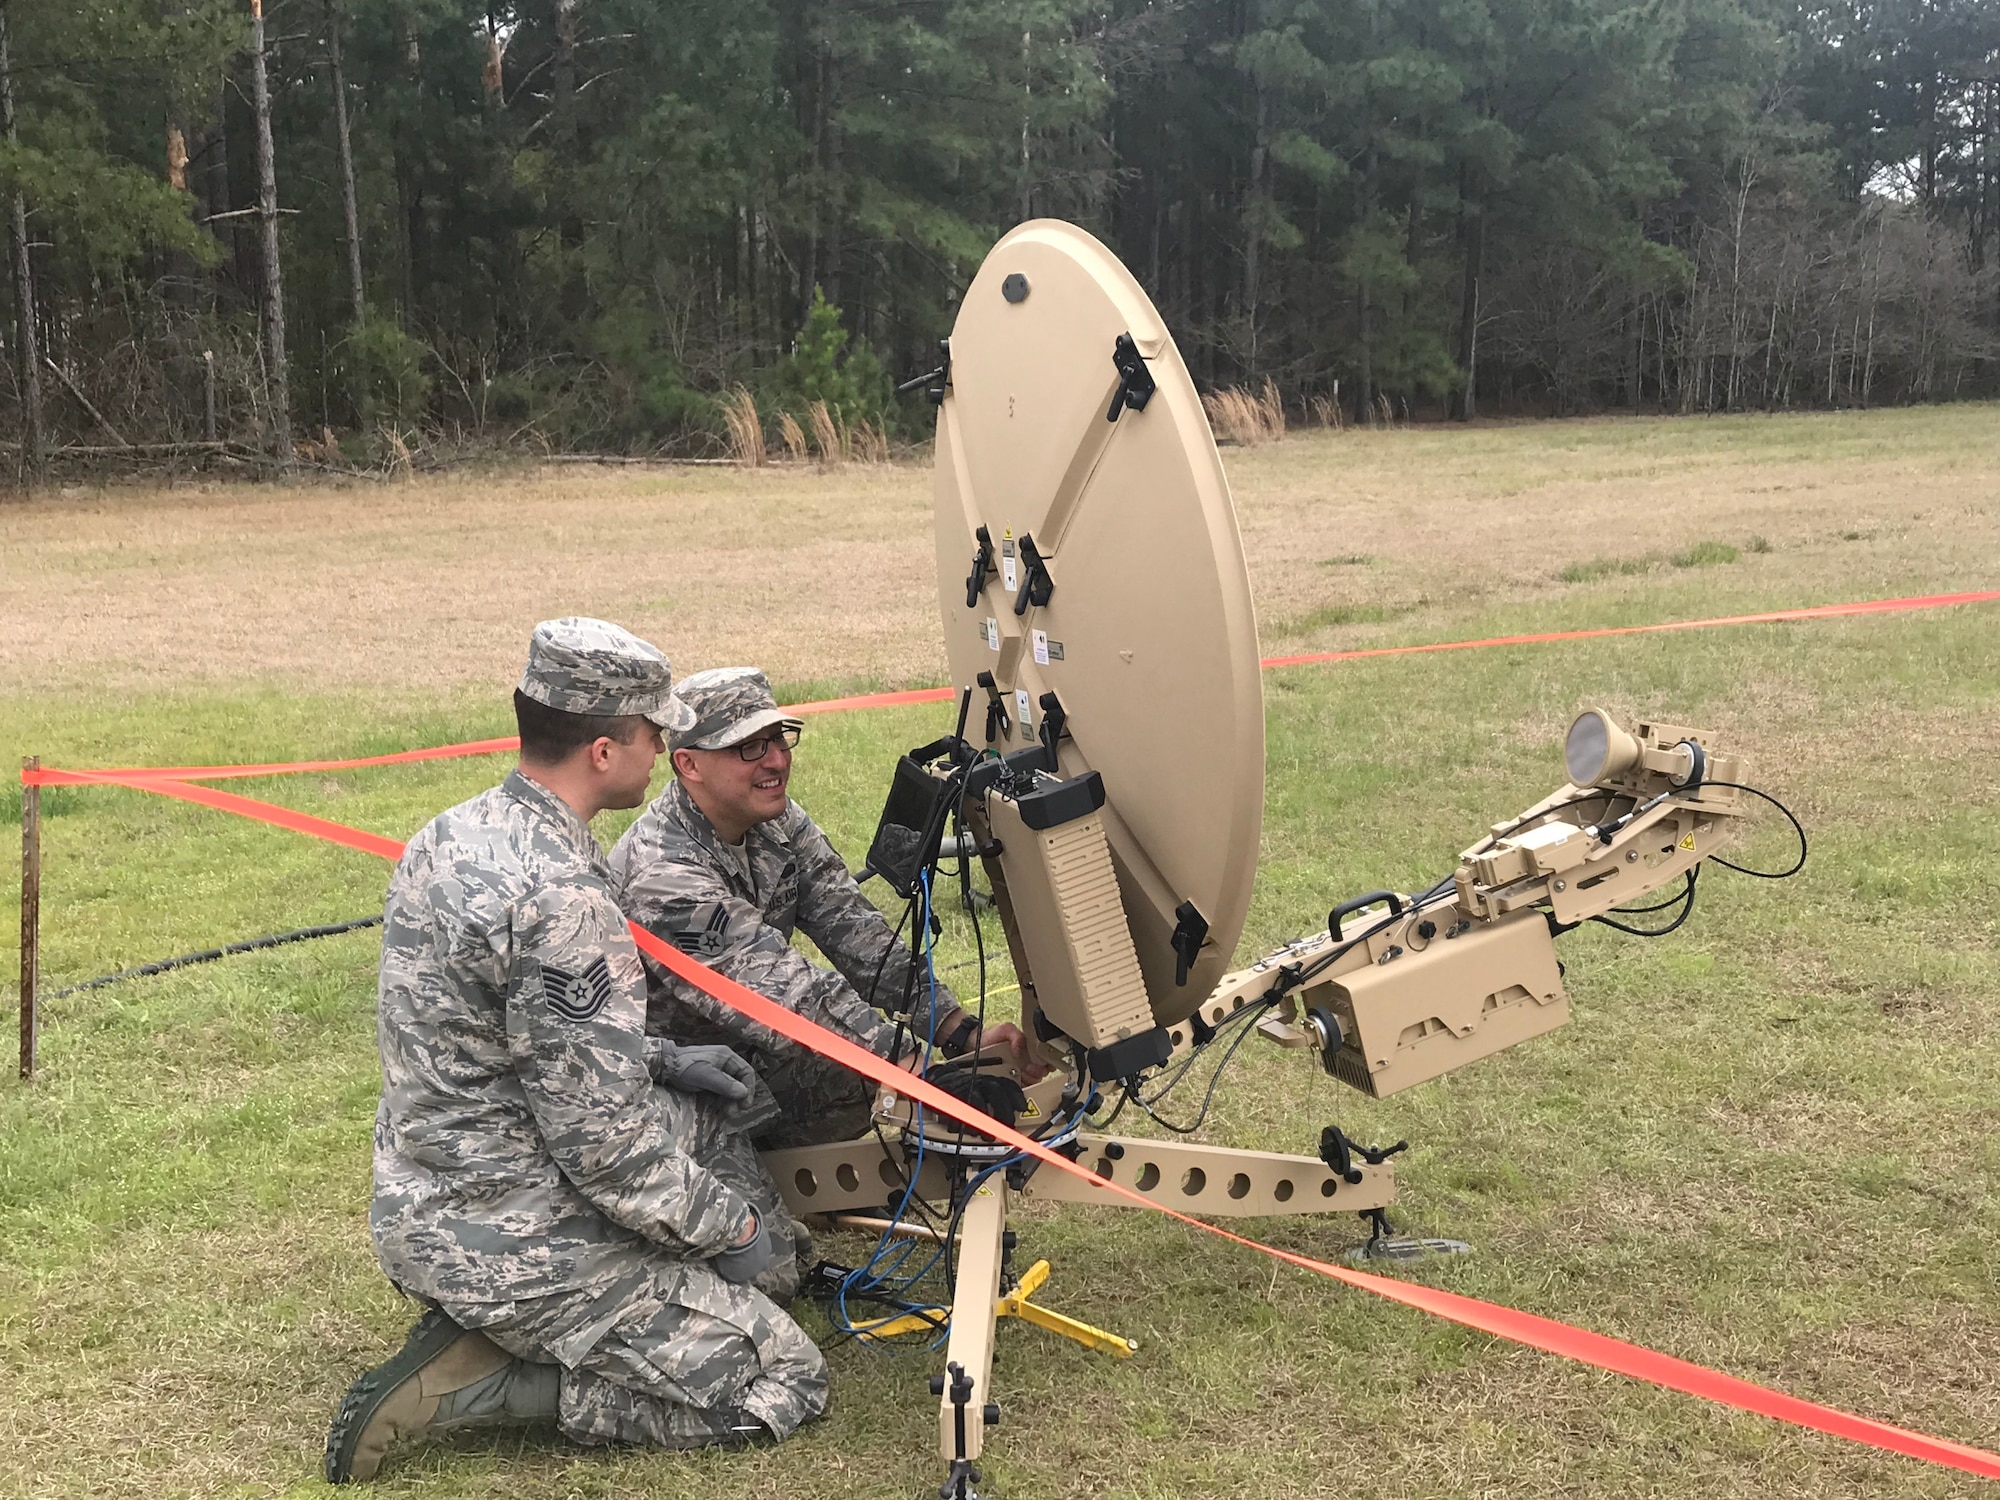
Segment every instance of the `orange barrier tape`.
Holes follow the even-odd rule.
[[[73,785],[101,775],[126,778],[169,779],[185,781],[255,777],[364,768],[511,752],[519,748],[519,738],[511,736],[358,758],[281,763],[166,767],[135,767],[85,773],[48,769],[23,775],[24,784]]]
[[[1301,654],[1261,659],[1265,669],[1352,660],[1742,625],[1777,623],[1870,614],[1904,612],[2000,601],[2000,591],[1978,591],[1817,606],[1708,619],[1528,634],[1460,641]],[[90,775],[204,780],[352,769],[507,752],[518,748],[518,738],[506,737],[353,759],[243,765],[124,768],[97,773],[78,773],[49,768],[21,772],[23,785],[73,785]],[[786,711],[799,715],[952,701],[957,690],[944,686],[859,695],[792,705]]]
[[[935,687],[860,695],[787,706],[786,712],[795,715],[806,715],[839,712],[855,709],[899,706],[951,701],[957,697],[958,690],[950,686]]]
[[[2000,1455],[1813,1403],[1639,1346],[1549,1319],[1442,1290],[1365,1273],[1264,1244],[1152,1201],[1120,1183],[1106,1179],[852,1043],[714,971],[635,924],[629,926],[638,948],[671,972],[778,1033],[840,1064],[1039,1160],[1044,1166],[1079,1177],[1132,1204],[1288,1264],[1506,1340],[1702,1399],[1986,1478],[2000,1479]],[[239,796],[184,784],[101,773],[69,773],[80,780],[116,784],[194,802],[388,858],[400,858],[401,842]]]
[[[1265,669],[1377,657],[1556,642],[1730,626],[1792,622],[1856,615],[1918,611],[1973,603],[2000,602],[2000,591],[1979,591],[1806,607],[1734,616],[1659,623],[1528,634],[1463,641],[1304,654],[1263,659],[1261,664]]]
[[[63,772],[63,784],[116,785],[183,800],[297,832],[394,861],[402,857],[404,842],[232,793],[172,780],[115,772]]]

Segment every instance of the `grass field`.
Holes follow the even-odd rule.
[[[1813,831],[1812,865],[1785,884],[1711,874],[1689,926],[1652,944],[1589,928],[1562,940],[1577,1018],[1562,1032],[1376,1105],[1285,1053],[1246,1046],[1219,1091],[1208,1140],[1309,1153],[1329,1119],[1359,1138],[1414,1142],[1401,1164],[1404,1223],[1471,1241],[1478,1253],[1408,1274],[1646,1344],[1820,1401],[1981,1446],[2000,1446],[2000,945],[1999,606],[1924,613],[1358,662],[1268,675],[1269,777],[1263,860],[1244,954],[1317,926],[1341,895],[1430,883],[1478,833],[1559,783],[1561,727],[1586,702],[1712,727]],[[667,645],[679,669],[760,659],[794,696],[941,679],[923,469],[508,474],[367,489],[96,491],[0,509],[0,752],[75,766],[354,755],[509,732],[507,696],[531,622],[556,612],[607,614]],[[374,1108],[372,932],[115,986],[48,1006],[40,1082],[0,1084],[0,1495],[261,1496],[313,1493],[326,1421],[348,1380],[395,1345],[412,1315],[375,1271],[364,1224]],[[1504,1346],[1218,1244],[1151,1215],[1044,1209],[1021,1215],[1022,1253],[1055,1261],[1045,1302],[1140,1340],[1138,1357],[1115,1364],[1023,1326],[1003,1327],[988,1489],[1000,1497],[1973,1497],[1991,1486]],[[2000,584],[2000,408],[1968,407],[1833,416],[1577,423],[1311,436],[1228,454],[1269,652],[1623,624]],[[136,792],[62,789],[46,794],[45,986],[190,949],[380,909],[382,862]],[[787,1446],[744,1456],[579,1452],[545,1436],[476,1437],[411,1452],[378,1488],[421,1496],[915,1496],[936,1490],[932,1358],[834,1346],[835,1412]],[[896,752],[941,731],[935,707],[815,719],[799,758],[796,791],[857,862]],[[499,761],[238,783],[234,789],[398,837],[499,777]],[[1250,1233],[1322,1257],[1361,1238],[1352,1216],[1251,1222]],[[1783,860],[1786,830],[1767,817],[1744,848],[1753,863]],[[942,963],[970,957],[963,921],[948,926]]]

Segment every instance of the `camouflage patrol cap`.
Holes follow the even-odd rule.
[[[675,729],[670,738],[670,748],[721,749],[735,745],[772,726],[803,727],[803,720],[782,713],[764,672],[754,667],[722,667],[697,672],[683,679],[675,695],[693,711],[693,721],[684,729]]]
[[[567,617],[539,623],[532,633],[526,667],[518,686],[524,696],[562,712],[612,717],[642,715],[661,728],[675,732],[695,724],[695,715],[673,690],[669,659],[653,646],[611,622],[585,617]]]

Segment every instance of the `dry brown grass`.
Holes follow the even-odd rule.
[[[739,463],[749,467],[761,466],[765,456],[765,445],[761,421],[753,398],[747,388],[738,384],[722,405],[732,455]]]
[[[845,434],[835,419],[824,401],[813,401],[808,408],[808,415],[814,446],[823,464],[836,465],[848,458],[848,446]]]
[[[889,444],[886,425],[876,426],[863,418],[847,430],[850,455],[858,461],[871,464],[887,463],[889,457]]]
[[[808,457],[808,446],[805,434],[797,420],[790,412],[781,412],[779,419],[780,437],[790,461],[804,463]]]
[[[681,667],[756,659],[785,681],[934,682],[942,677],[926,466],[820,470],[526,470],[420,479],[404,485],[70,489],[46,500],[0,507],[0,689],[24,691],[89,682],[117,692],[260,681],[291,690],[389,684],[418,695],[466,688],[488,695],[512,681],[532,622],[558,613],[601,613],[661,642]],[[1664,572],[1729,607],[1760,608],[1990,582],[2000,547],[2000,427],[1990,406],[1826,417],[1620,421],[1302,434],[1279,446],[1232,451],[1228,460],[1267,650],[1444,636],[1469,613],[1519,605],[1537,616],[1629,586],[1621,579],[1565,585],[1563,567],[1601,557],[1665,556],[1704,539],[1768,538],[1771,548],[1724,567]]]
[[[1244,387],[1230,387],[1203,397],[1203,404],[1217,437],[1246,446],[1282,439],[1287,432],[1283,402],[1273,381],[1267,378],[1259,390],[1253,391]]]

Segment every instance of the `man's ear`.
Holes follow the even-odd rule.
[[[672,751],[669,758],[675,773],[683,780],[698,783],[703,780],[700,773],[699,762],[692,750],[683,747]]]
[[[611,737],[601,736],[585,747],[589,765],[594,771],[603,772],[609,769],[617,743]]]

